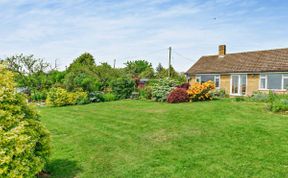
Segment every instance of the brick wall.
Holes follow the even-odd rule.
[[[258,91],[259,89],[259,74],[248,74],[247,77],[248,81],[247,79],[247,91],[246,91],[248,96],[251,96],[252,95],[254,91]]]

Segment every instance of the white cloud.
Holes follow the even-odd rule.
[[[167,49],[170,45],[178,52],[191,59],[191,63],[186,59],[175,54],[173,63],[178,71],[186,71],[200,55],[217,53],[217,45],[224,43],[228,44],[228,50],[234,51],[288,46],[285,31],[288,27],[277,22],[287,18],[287,12],[280,15],[272,15],[274,10],[281,7],[267,8],[264,3],[260,4],[256,1],[237,0],[186,1],[160,0],[148,1],[144,0],[104,1],[83,0],[69,1],[44,0],[40,2],[36,0],[17,0],[13,1],[0,0],[0,39],[1,57],[22,52],[28,54],[32,53],[51,61],[58,58],[63,67],[69,64],[72,60],[83,52],[91,52],[98,62],[106,60],[111,63],[115,57],[121,66],[127,59],[138,58],[146,58],[152,61],[155,66],[160,62],[167,64]],[[151,51],[159,51],[154,53]]]

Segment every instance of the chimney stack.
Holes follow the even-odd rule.
[[[226,54],[226,45],[219,45],[219,57],[224,57]]]

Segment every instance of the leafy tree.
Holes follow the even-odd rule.
[[[28,105],[24,96],[15,92],[15,84],[13,81],[13,74],[2,66],[0,66],[0,159],[0,177],[33,177],[43,169],[44,165],[48,158],[50,151],[50,140],[49,133],[39,120],[39,116],[37,112]]]
[[[164,70],[166,69],[162,66],[162,64],[160,62],[156,68],[156,72],[159,73],[163,71]]]
[[[96,66],[94,70],[94,72],[96,75],[101,84],[101,90],[102,90],[108,86],[110,82],[111,81],[120,77],[124,77],[125,75],[124,71],[119,69],[112,68],[108,63],[101,63],[101,65]]]
[[[138,77],[142,75],[140,74],[144,75],[141,73],[145,72],[147,76],[152,75],[151,74],[152,72],[150,71],[153,71],[154,74],[154,71],[152,67],[152,64],[144,60],[136,60],[134,61],[129,61],[125,63],[126,67],[125,68],[128,73],[134,78],[134,77]],[[148,71],[150,73],[147,75]]]
[[[98,78],[95,72],[94,72],[96,67],[95,62],[95,61],[92,55],[88,53],[85,53],[75,59],[73,63],[68,67],[67,72],[64,79],[64,86],[70,91],[74,91],[80,88],[81,88],[85,91],[90,92],[95,91],[100,89],[100,84],[98,80]]]
[[[44,88],[47,87],[47,82],[46,73],[50,66],[50,64],[43,61],[45,60],[37,58],[36,58],[32,55],[24,56],[26,55],[21,54],[9,57],[2,61],[1,62],[1,63],[5,63],[7,65],[8,69],[16,73],[15,79],[16,79],[19,88],[20,87],[27,87],[29,93],[34,90],[39,90]]]
[[[68,68],[68,71],[72,70],[75,66],[77,68],[79,67],[83,67],[93,69],[96,65],[94,58],[90,53],[83,53],[83,54],[76,58],[73,62]]]

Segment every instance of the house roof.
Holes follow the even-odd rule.
[[[210,74],[217,73],[248,73],[271,72],[288,72],[288,48],[283,49],[278,49],[261,51],[257,51],[236,53],[227,54],[222,57],[217,56],[219,55],[204,56],[199,59],[187,72],[189,74],[205,74],[212,73]]]

